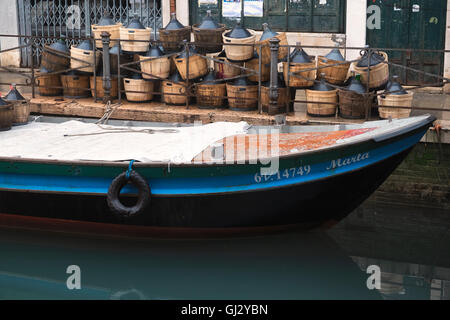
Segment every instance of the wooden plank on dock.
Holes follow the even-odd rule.
[[[184,106],[170,106],[160,102],[138,103],[133,103],[123,100],[121,105],[112,113],[111,119],[158,122],[167,122],[192,123],[196,121],[200,121],[206,123],[221,121],[235,122],[244,121],[253,125],[271,125],[275,123],[275,117],[265,114],[260,114],[256,111],[246,112],[233,111],[228,109],[201,109],[191,105],[189,109]],[[48,115],[78,117],[101,118],[107,109],[104,103],[98,102],[94,102],[92,98],[80,99],[68,99],[60,97],[38,97],[30,100],[31,108],[32,113]],[[331,124],[355,122],[364,122],[354,120],[350,121],[342,119],[337,119],[333,117],[327,118],[312,119],[305,114],[297,113],[291,113],[286,118],[286,123],[290,125],[321,124]]]

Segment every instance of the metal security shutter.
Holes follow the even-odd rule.
[[[341,33],[345,33],[345,12],[346,0],[264,0],[264,15],[262,18],[248,17],[243,17],[242,22],[245,26],[253,29],[260,30],[263,22],[268,22],[272,28],[281,31],[304,32]],[[190,2],[190,18],[191,24],[199,23],[207,10],[211,10],[214,17],[219,21],[229,26],[233,26],[235,21],[222,17],[222,0],[217,0],[217,4],[199,4],[199,0],[194,0]]]
[[[21,35],[36,36],[34,43],[37,46],[32,55],[36,66],[40,61],[41,49],[44,44],[52,42],[54,40],[41,38],[40,37],[52,36],[57,37],[82,37],[90,35],[90,25],[98,22],[105,10],[109,11],[116,21],[120,21],[125,24],[135,15],[139,16],[143,24],[157,30],[162,27],[161,8],[161,0],[18,0],[19,28]],[[31,66],[31,59],[29,53],[29,48],[22,49],[22,64],[25,68]],[[74,44],[74,40],[66,40],[68,45]],[[25,44],[25,39],[21,39],[21,45]]]

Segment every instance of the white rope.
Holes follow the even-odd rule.
[[[107,124],[110,118],[116,109],[122,105],[119,103],[112,105],[110,101],[105,104],[106,110],[104,114],[95,124],[101,129],[106,131],[94,133],[64,135],[64,137],[84,136],[99,135],[103,134],[120,133],[145,133],[149,134],[162,133],[178,133],[180,130],[172,129],[163,129],[159,130],[155,129],[140,129],[136,130],[129,127],[127,128],[118,128],[104,127],[103,125]]]

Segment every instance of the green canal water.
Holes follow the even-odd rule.
[[[440,209],[385,205],[374,202],[366,202],[343,221],[327,231],[299,232],[244,238],[205,240],[148,240],[112,239],[8,229],[0,229],[0,299],[251,299],[450,299],[450,212]],[[67,280],[74,273],[67,273],[67,267],[79,266],[79,282],[81,289],[68,290]],[[369,289],[367,284],[373,265],[379,268],[380,289]],[[69,284],[75,283],[71,277]]]

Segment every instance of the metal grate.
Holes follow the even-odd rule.
[[[22,49],[22,58],[21,62],[23,67],[28,67],[39,64],[42,49],[44,45],[53,41],[52,39],[46,39],[43,37],[53,37],[70,38],[85,37],[91,35],[90,26],[98,22],[106,10],[113,16],[114,20],[127,24],[130,18],[136,15],[140,17],[141,21],[145,26],[150,27],[154,30],[154,37],[157,37],[156,31],[162,27],[162,15],[161,0],[18,0],[19,27],[19,31],[21,35],[35,36],[33,54],[29,54],[30,47]],[[65,40],[68,46],[78,43],[76,40]],[[21,39],[21,45],[26,44],[27,39]]]

